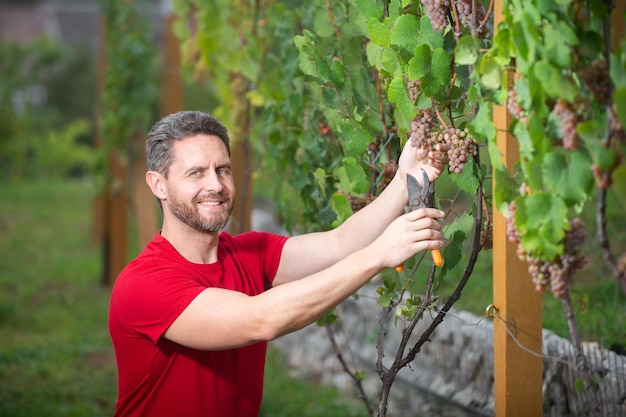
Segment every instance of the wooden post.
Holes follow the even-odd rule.
[[[158,204],[154,196],[145,182],[145,173],[147,169],[145,157],[145,132],[134,137],[137,158],[133,163],[131,180],[133,207],[136,219],[138,246],[140,250],[153,238],[160,226],[157,219],[159,211]],[[159,112],[161,117],[180,111],[183,106],[183,93],[180,50],[178,39],[174,35],[172,27],[176,16],[171,12],[165,19],[163,38],[163,44],[161,48],[164,63],[161,86],[160,108]]]
[[[494,204],[493,210],[494,230],[493,266],[494,316],[494,377],[495,417],[534,417],[542,415],[542,325],[542,296],[535,289],[527,269],[528,265],[517,258],[515,245],[508,240],[506,232],[506,222],[504,217]],[[511,117],[505,106],[494,106],[494,120],[496,127],[498,148],[503,156],[503,161],[509,170],[519,161],[519,151],[517,142],[508,129]],[[503,20],[503,0],[496,0],[494,6],[494,28]]]
[[[102,245],[104,269],[103,280],[105,284],[112,285],[121,271],[125,266],[128,260],[128,241],[127,237],[128,223],[127,170],[113,148],[108,155],[108,180],[101,195],[96,197],[94,204],[94,236]],[[102,92],[104,84],[104,73],[106,66],[106,45],[105,32],[106,19],[101,19],[100,57],[98,79],[98,92]],[[96,146],[104,146],[103,138],[101,137],[99,128],[96,128]],[[99,107],[96,112],[99,116],[101,111]]]

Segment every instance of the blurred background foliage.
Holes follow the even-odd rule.
[[[24,43],[6,41],[0,42],[0,127],[0,179],[5,180],[20,180],[42,177],[79,177],[92,172],[96,159],[93,129],[94,105],[96,101],[96,69],[94,61],[86,49],[72,48],[46,38],[40,38]]]

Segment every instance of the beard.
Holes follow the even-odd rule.
[[[203,200],[206,196],[201,198],[197,197],[192,200],[192,206],[187,205],[171,197],[168,201],[170,210],[175,217],[188,226],[199,232],[216,232],[225,227],[228,223],[231,214],[233,210],[233,202],[228,198],[224,198],[220,193],[209,196],[213,198],[218,197],[222,202],[224,209],[220,213],[216,213],[207,219],[201,215],[197,207],[198,202]]]

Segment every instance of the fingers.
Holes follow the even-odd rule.
[[[441,231],[441,225],[437,219],[442,218],[445,214],[443,211],[432,208],[423,208],[404,214],[393,223],[382,238],[387,242],[385,246],[391,251],[390,256],[403,258],[396,261],[396,265],[421,251],[431,249],[435,249],[443,247],[443,235]]]
[[[445,218],[445,212],[441,210],[434,208],[419,208],[421,209],[413,210],[404,214],[409,221],[413,221],[424,218],[436,219]],[[439,223],[435,221],[435,223]]]

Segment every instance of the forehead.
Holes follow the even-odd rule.
[[[226,146],[220,138],[214,135],[199,134],[179,140],[173,142],[172,151],[174,158],[174,163],[181,163],[184,165],[197,164],[204,160],[203,165],[212,162],[220,164],[229,162],[230,160]]]

